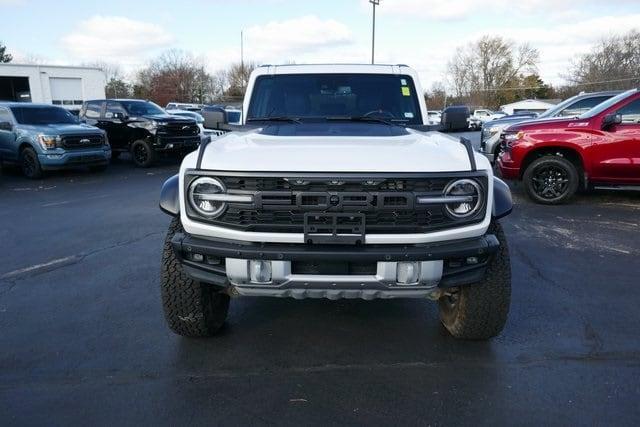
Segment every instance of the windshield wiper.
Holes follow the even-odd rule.
[[[335,116],[333,117],[326,117],[326,121],[341,121],[364,122],[373,122],[385,124],[389,126],[401,126],[400,122],[401,123],[405,123],[409,120],[397,119],[394,118],[386,119],[378,117],[368,116]]]
[[[293,117],[281,116],[271,116],[267,117],[248,118],[246,122],[255,122],[259,121],[276,122],[288,122],[292,123],[301,124],[302,122],[298,119]]]

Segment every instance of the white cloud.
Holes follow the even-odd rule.
[[[159,25],[116,16],[103,16],[97,15],[79,23],[74,31],[62,38],[62,44],[73,58],[84,61],[99,60],[122,63],[125,67],[139,65],[151,51],[170,46],[174,37]]]
[[[352,42],[352,35],[350,29],[344,24],[335,20],[322,20],[315,16],[309,15],[282,21],[273,21],[263,25],[251,27],[244,31],[246,52],[255,58],[286,58],[296,55],[314,52],[325,48],[348,45]]]

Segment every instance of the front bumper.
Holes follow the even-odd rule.
[[[488,234],[480,237],[443,243],[408,245],[323,245],[244,243],[236,241],[203,239],[185,234],[176,234],[172,240],[172,246],[187,275],[193,279],[222,288],[229,288],[240,295],[309,298],[325,297],[330,299],[345,298],[422,298],[432,296],[448,288],[472,284],[482,280],[491,257],[500,248],[496,235]],[[324,263],[364,263],[372,266],[376,270],[367,274],[310,274],[306,272],[295,271],[295,265],[310,261]],[[421,270],[419,282],[413,285],[401,285],[396,282],[396,268],[399,261],[411,261],[420,262]],[[250,283],[247,260],[270,260],[272,267],[272,280],[267,284]]]
[[[197,149],[202,141],[201,135],[197,135],[193,136],[182,137],[166,136],[157,136],[154,138],[153,145],[154,150],[161,152],[189,152]]]
[[[111,158],[111,149],[97,148],[90,150],[83,150],[65,151],[61,153],[53,153],[38,154],[39,161],[43,170],[57,170],[75,167],[86,166],[99,166],[108,164]]]
[[[510,150],[502,151],[502,153],[497,160],[498,167],[500,172],[501,176],[506,179],[518,180],[520,177],[520,169],[518,163],[516,163],[512,157],[512,153]]]

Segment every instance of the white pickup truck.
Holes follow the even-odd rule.
[[[225,322],[231,296],[260,296],[306,298],[426,298],[438,301],[442,323],[455,338],[487,339],[499,333],[506,322],[510,300],[510,263],[506,240],[498,219],[512,211],[510,189],[493,175],[488,159],[474,152],[469,142],[428,129],[426,104],[416,73],[408,66],[356,65],[328,65],[261,66],[251,74],[243,107],[242,127],[202,146],[183,160],[179,174],[167,180],[161,191],[160,208],[173,217],[164,245],[161,280],[162,298],[166,319],[172,331],[185,336],[212,336]]]

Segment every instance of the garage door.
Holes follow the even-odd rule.
[[[82,105],[83,96],[82,87],[82,80],[79,78],[57,78],[51,77],[49,80],[52,99],[52,103],[56,105]]]

